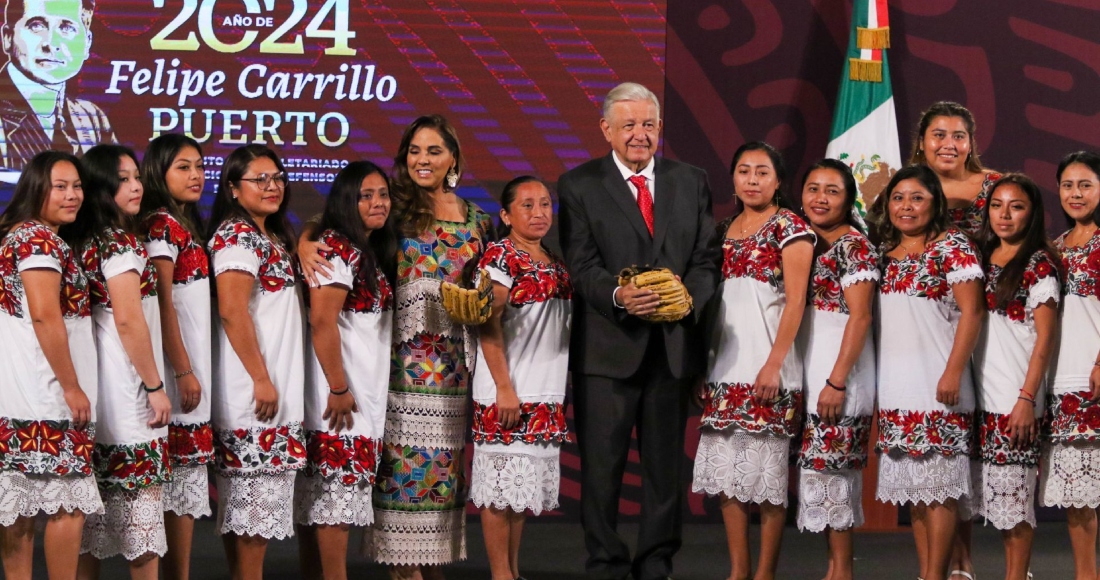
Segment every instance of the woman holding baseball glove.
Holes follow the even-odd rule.
[[[735,194],[743,206],[743,212],[719,226],[723,236],[722,281],[717,295],[716,329],[711,338],[701,437],[695,461],[692,491],[721,496],[731,560],[731,578],[743,579],[753,576],[748,537],[750,504],[760,504],[762,536],[757,580],[774,579],[786,511],[790,439],[801,430],[803,363],[795,342],[805,309],[815,236],[806,222],[785,207],[780,189],[786,177],[781,155],[767,143],[750,142],[737,149],[731,165]]]

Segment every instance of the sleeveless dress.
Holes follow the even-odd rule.
[[[695,460],[692,487],[693,492],[724,496],[745,503],[769,503],[786,506],[788,495],[788,467],[791,438],[801,432],[803,367],[798,345],[793,343],[782,364],[779,396],[773,401],[758,403],[752,394],[757,375],[770,353],[786,302],[782,265],[782,249],[793,240],[804,239],[813,243],[815,235],[808,225],[792,211],[780,209],[753,234],[740,240],[726,238],[723,242],[722,281],[718,290],[718,311],[708,357],[707,392],[701,427],[701,436]]]
[[[80,551],[102,559],[121,554],[129,561],[151,552],[161,556],[167,551],[162,502],[162,486],[171,474],[167,453],[167,427],[152,429],[147,424],[153,417],[147,394],[141,388],[142,381],[125,350],[115,323],[112,300],[108,288],[109,279],[132,272],[140,276],[141,308],[147,323],[158,373],[163,376],[162,344],[159,305],[156,292],[156,272],[143,246],[134,235],[121,230],[107,230],[81,248],[81,264],[88,278],[98,357],[99,393],[97,405],[98,428],[93,456],[105,514],[88,516],[85,522]]]
[[[332,248],[320,254],[334,266],[331,278],[318,277],[321,284],[340,286],[349,290],[337,322],[346,385],[358,407],[352,414],[352,427],[338,433],[328,428],[328,421],[323,416],[328,404],[329,384],[309,340],[310,363],[305,404],[305,421],[308,461],[305,469],[299,472],[295,487],[295,522],[300,525],[339,525],[368,526],[373,522],[372,493],[383,435],[389,376],[394,298],[391,285],[380,269],[368,266],[360,250],[345,236],[331,229],[323,232],[318,241]],[[370,291],[369,278],[375,279],[376,291]]]
[[[1043,451],[1041,472],[1040,501],[1043,506],[1100,508],[1100,403],[1092,402],[1089,386],[1089,378],[1100,347],[1100,229],[1084,244],[1077,247],[1066,247],[1066,232],[1055,241],[1056,248],[1062,252],[1064,281],[1059,345],[1047,414],[1049,443]]]
[[[174,263],[172,298],[183,343],[191,364],[191,371],[201,387],[201,398],[197,407],[189,413],[182,413],[175,375],[184,369],[175,369],[166,353],[164,357],[165,373],[163,378],[166,390],[172,402],[172,415],[168,430],[168,453],[172,469],[171,479],[164,487],[164,510],[197,518],[211,515],[208,472],[208,467],[213,455],[213,432],[211,424],[212,330],[209,257],[194,236],[162,207],[149,215],[143,224],[147,234],[145,246],[151,259],[168,258]]]
[[[220,225],[209,243],[214,276],[234,269],[255,276],[249,307],[263,360],[278,395],[278,411],[271,420],[261,421],[255,417],[254,383],[233,348],[222,326],[218,324],[214,367],[212,416],[215,435],[215,469],[218,498],[217,533],[280,539],[293,535],[293,501],[295,472],[306,465],[306,456],[302,426],[304,412],[305,352],[302,308],[294,265],[288,251],[243,219],[228,219]]]
[[[992,185],[1002,177],[1000,173],[992,172],[987,172],[984,177],[979,194],[970,205],[965,207],[950,209],[949,213],[950,221],[961,231],[973,239],[979,235],[984,224],[983,219],[984,209],[988,204]]]
[[[375,522],[363,539],[364,552],[380,563],[396,565],[441,565],[466,558],[464,470],[468,387],[477,346],[471,329],[453,323],[441,304],[440,283],[459,281],[464,264],[478,258],[487,240],[492,238],[493,228],[490,216],[467,200],[467,216],[463,222],[436,220],[416,238],[400,238],[399,247],[392,360],[382,454],[373,498]]]
[[[799,332],[799,342],[804,358],[806,412],[798,463],[800,467],[798,525],[802,531],[822,532],[827,528],[845,530],[862,525],[862,468],[867,464],[867,454],[876,390],[876,373],[873,334],[869,328],[861,353],[846,378],[842,416],[834,425],[825,424],[816,413],[819,398],[838,359],[849,316],[844,290],[862,281],[876,284],[880,277],[878,252],[863,234],[853,228],[815,258],[811,278],[811,293]]]
[[[884,272],[879,295],[879,316],[877,320],[879,436],[876,449],[881,453],[877,497],[880,501],[898,504],[940,503],[969,496],[971,492],[969,456],[975,397],[970,363],[962,372],[958,404],[948,407],[936,401],[937,385],[946,367],[960,316],[950,285],[983,278],[980,256],[967,236],[959,230],[952,229],[940,240],[927,245],[921,254],[900,259],[883,256]]]
[[[40,513],[51,515],[62,511],[89,514],[104,513],[93,470],[93,449],[96,433],[98,380],[96,355],[87,279],[71,249],[53,230],[29,220],[12,229],[0,244],[0,331],[6,342],[5,348],[0,349],[0,383],[0,526],[12,526],[19,517],[31,518]],[[21,273],[33,269],[51,270],[60,273],[60,302],[71,357],[79,384],[91,404],[91,422],[81,430],[73,427],[71,413],[56,375],[46,359],[32,324]]]
[[[1010,415],[1020,396],[1020,389],[1024,384],[1037,337],[1033,314],[1036,308],[1051,300],[1058,302],[1061,294],[1057,264],[1045,251],[1039,251],[1030,257],[1020,286],[1009,303],[1003,308],[997,307],[995,297],[997,282],[1003,271],[1002,267],[991,264],[987,273],[985,296],[988,314],[974,354],[975,375],[979,409],[976,418],[981,465],[979,484],[972,492],[977,513],[983,516],[998,529],[1008,530],[1023,522],[1036,526],[1034,507],[1037,468],[1040,454],[1040,443],[1038,438],[1027,448],[1013,449],[1006,431]],[[1037,418],[1042,416],[1044,392],[1047,384],[1044,379],[1035,395],[1035,413]]]
[[[529,510],[535,515],[557,508],[560,479],[560,447],[570,437],[566,426],[564,401],[567,381],[570,332],[572,288],[564,263],[555,256],[550,264],[535,262],[528,253],[515,247],[509,238],[488,245],[479,265],[488,272],[493,282],[508,287],[509,295],[501,321],[508,372],[521,404],[521,423],[507,430],[499,424],[496,401],[497,387],[484,356],[480,341],[473,381],[473,429],[474,453],[471,476],[470,501],[476,506],[511,510],[517,513]]]

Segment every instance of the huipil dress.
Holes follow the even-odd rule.
[[[494,231],[490,216],[467,200],[467,215],[463,222],[436,220],[417,237],[399,239],[392,363],[383,445],[374,494],[375,523],[364,536],[363,551],[379,563],[398,565],[441,565],[466,558],[464,468],[469,383],[476,356],[476,330],[453,323],[443,307],[440,286],[443,281],[458,282],[466,262],[477,259]]]
[[[487,271],[493,282],[508,288],[508,297],[501,320],[508,373],[521,404],[519,425],[507,429],[500,425],[497,403],[497,386],[486,362],[480,341],[473,381],[473,430],[474,451],[471,474],[470,501],[479,508],[510,509],[517,514],[529,509],[534,515],[557,508],[560,482],[560,447],[569,437],[565,416],[565,396],[568,368],[572,288],[564,263],[553,255],[549,263],[537,262],[526,252],[515,247],[509,238],[488,245],[478,265]]]
[[[141,381],[123,345],[114,318],[114,305],[108,289],[109,281],[119,275],[133,272],[139,276],[142,312],[147,323],[157,370],[163,377],[162,343],[159,305],[156,290],[156,273],[143,245],[136,236],[122,230],[111,228],[81,247],[81,264],[88,278],[98,357],[99,394],[97,405],[97,432],[94,450],[96,474],[105,508],[105,514],[89,516],[85,522],[80,551],[102,559],[117,555],[133,560],[147,553],[162,555],[167,551],[161,489],[170,476],[170,466],[167,454],[167,427],[151,428],[147,423],[154,417]]]
[[[1087,508],[1100,508],[1100,403],[1091,401],[1089,378],[1100,349],[1100,229],[1084,245],[1068,248],[1065,243],[1068,232],[1056,239],[1055,246],[1062,254],[1064,280],[1059,346],[1047,412],[1047,434],[1049,441],[1042,451],[1040,501],[1043,506]]]
[[[172,404],[172,415],[168,430],[168,451],[172,472],[170,480],[164,487],[164,510],[197,518],[211,515],[208,468],[213,456],[213,430],[210,422],[212,387],[212,330],[209,257],[194,236],[164,208],[160,208],[145,218],[144,227],[146,232],[145,247],[151,259],[168,258],[174,263],[172,302],[176,312],[181,337],[191,365],[190,369],[201,387],[201,398],[197,407],[187,414],[182,412],[175,374],[189,369],[174,369],[166,352],[164,356],[165,374],[163,379]]]
[[[265,367],[278,394],[278,411],[271,420],[261,421],[255,416],[254,383],[232,346],[221,324],[215,323],[217,335],[213,368],[212,417],[215,439],[215,477],[218,496],[217,533],[280,539],[293,535],[293,497],[296,471],[305,467],[306,459],[302,422],[304,417],[305,352],[302,307],[294,264],[289,251],[240,217],[222,222],[208,244],[215,278],[224,271],[240,271],[256,277],[248,304]]]
[[[12,526],[19,517],[33,517],[39,513],[80,512],[86,515],[104,512],[93,470],[92,456],[96,432],[98,379],[96,355],[87,280],[71,248],[50,228],[29,220],[12,229],[0,244],[0,327],[7,344],[0,353],[0,426],[0,526]],[[69,351],[79,384],[91,404],[91,422],[82,429],[74,429],[62,388],[39,343],[30,317],[29,304],[20,273],[34,269],[51,270],[60,273],[60,304],[68,339]]]
[[[970,205],[949,210],[949,216],[952,223],[961,231],[973,239],[977,238],[981,231],[983,224],[984,208],[988,205],[992,185],[1002,177],[1000,173],[994,172],[986,172],[979,193]]]
[[[843,291],[858,283],[877,283],[880,277],[878,252],[864,234],[853,229],[840,237],[814,260],[809,301],[799,331],[799,343],[804,354],[804,397],[806,406],[801,448],[798,459],[800,470],[797,524],[802,531],[822,532],[826,529],[845,530],[862,525],[862,469],[866,465],[876,386],[875,352],[872,332],[869,328],[862,349],[844,384],[844,399],[840,419],[832,425],[825,424],[816,412],[819,400],[839,356],[850,312]]]
[[[1004,308],[997,307],[995,297],[997,282],[1003,271],[1002,267],[991,264],[987,272],[985,297],[988,314],[974,354],[974,365],[979,409],[976,415],[981,472],[971,503],[980,514],[998,529],[1008,530],[1023,522],[1036,526],[1034,507],[1040,449],[1039,437],[1027,448],[1012,449],[1007,431],[1010,416],[1021,394],[1037,338],[1033,310],[1050,300],[1059,301],[1061,293],[1057,265],[1051,256],[1041,250],[1030,256],[1021,284],[1012,298]],[[1035,417],[1041,419],[1046,383],[1044,379],[1035,395]]]
[[[708,354],[707,391],[701,426],[701,436],[695,460],[692,487],[693,492],[724,496],[745,503],[765,503],[786,506],[788,498],[788,468],[791,439],[801,431],[803,364],[797,341],[792,345],[781,366],[779,396],[773,401],[758,402],[753,396],[754,383],[772,348],[786,302],[781,250],[790,242],[801,239],[814,243],[815,235],[806,222],[789,210],[780,209],[754,233],[740,240],[726,238],[723,242],[722,281],[718,290],[718,306]]]
[[[880,454],[877,500],[898,504],[930,504],[968,497],[971,492],[969,456],[975,396],[970,362],[964,368],[960,381],[958,404],[948,407],[936,401],[936,391],[952,349],[960,313],[951,288],[952,284],[984,279],[978,252],[964,233],[951,228],[941,240],[928,244],[919,255],[896,259],[883,255],[883,274],[879,294],[879,313],[876,326],[878,353],[877,367],[878,377],[879,436],[876,449]]]
[[[349,290],[337,321],[346,385],[358,408],[352,414],[352,426],[337,433],[328,428],[328,421],[323,416],[328,404],[329,384],[311,343],[306,344],[310,354],[310,372],[305,402],[305,423],[308,461],[305,469],[299,472],[295,488],[295,523],[302,525],[336,525],[369,526],[373,521],[372,496],[383,435],[389,379],[394,298],[391,285],[377,264],[372,267],[346,236],[330,229],[321,234],[319,241],[331,249],[320,254],[332,264],[332,274],[330,278],[319,277],[320,284],[341,286]],[[369,284],[371,277],[375,280],[376,290],[372,291]]]

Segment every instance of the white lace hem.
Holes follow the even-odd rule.
[[[1041,463],[1041,471],[1043,478],[1040,488],[1040,502],[1042,506],[1069,508],[1100,508],[1100,444],[1093,442],[1060,443],[1054,442],[1044,448]]]
[[[293,524],[293,500],[296,472],[289,471],[274,475],[261,473],[228,477],[220,475],[214,476],[219,497],[216,528],[219,534],[234,534],[242,536],[255,536],[270,539],[284,539],[294,535]]]
[[[536,516],[559,507],[560,466],[559,457],[560,448],[558,444],[534,444],[514,443],[503,447],[509,451],[494,450],[486,445],[476,445],[472,465],[469,501],[479,508],[492,507],[500,510],[509,509],[519,514],[529,509]]]
[[[769,503],[786,507],[788,499],[788,464],[790,439],[766,433],[748,433],[739,431],[703,429],[698,448],[693,471],[692,492],[713,495],[720,494],[743,503]]]
[[[102,492],[105,513],[89,515],[85,521],[80,550],[81,554],[89,553],[96,558],[102,560],[119,554],[131,562],[151,552],[162,557],[167,550],[161,486],[152,486],[135,490],[110,489]]]
[[[381,564],[405,566],[443,565],[466,559],[466,522],[464,509],[460,507],[451,510],[430,512],[410,512],[380,509],[375,510],[376,521],[372,527],[367,528],[363,538],[362,549],[364,555]]]
[[[392,391],[388,394],[384,434],[384,442],[407,446],[417,446],[454,449],[464,447],[467,430],[466,416],[467,400],[461,396]]]
[[[974,280],[980,280],[984,279],[984,272],[980,266],[969,266],[956,270],[947,273],[945,277],[948,283],[952,285]]]
[[[981,472],[980,501],[975,502],[979,508],[978,513],[986,518],[989,523],[1000,530],[1009,530],[1025,522],[1033,528],[1037,526],[1034,507],[1037,468],[1020,465],[1005,465],[983,464]]]
[[[876,268],[871,270],[862,270],[846,274],[841,280],[841,285],[842,289],[846,289],[855,284],[861,282],[870,281],[877,282],[881,277],[879,272]]]
[[[212,515],[209,488],[209,473],[207,465],[194,465],[192,466],[173,466],[170,480],[164,486],[164,512],[173,512],[181,516],[191,516],[197,518]]]
[[[904,454],[882,453],[879,458],[879,476],[876,497],[879,501],[900,505],[907,504],[922,504],[943,503],[950,499],[958,499],[970,494],[969,458],[965,455],[945,456],[938,454],[932,454],[921,457],[912,457]]]
[[[295,513],[294,520],[297,525],[330,525],[370,526],[374,520],[372,502],[373,485],[365,480],[351,485],[344,485],[336,475],[326,478],[319,475],[307,476],[300,472],[295,483],[294,498]]]
[[[104,508],[94,476],[90,475],[82,477],[60,477],[49,475],[28,475],[21,472],[4,470],[0,472],[0,526],[12,526],[19,517],[31,518],[41,513],[52,515],[62,511],[72,513],[78,511],[86,515],[104,512]]]
[[[422,277],[398,286],[395,291],[395,307],[393,337],[393,343],[407,342],[419,334],[426,332],[456,339],[464,339],[464,327],[454,323],[443,306],[440,288],[442,281],[437,278]]]
[[[1028,309],[1032,310],[1052,299],[1057,303],[1061,300],[1061,289],[1057,278],[1052,276],[1038,280],[1029,290],[1026,305]]]
[[[835,472],[820,472],[804,469],[800,472],[799,491],[799,507],[797,517],[797,524],[800,531],[823,532],[827,528],[842,531],[861,526],[864,521],[862,505],[862,472],[858,470],[846,470]]]

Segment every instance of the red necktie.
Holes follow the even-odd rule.
[[[654,231],[653,202],[651,194],[646,184],[646,177],[639,175],[634,175],[627,179],[637,188],[637,201],[641,214],[652,237]]]

